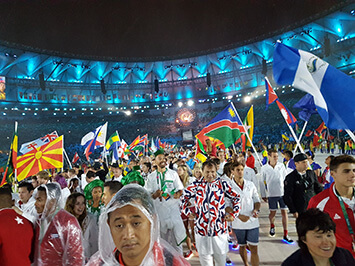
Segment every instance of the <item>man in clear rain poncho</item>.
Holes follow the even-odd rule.
[[[33,196],[36,200],[35,207],[39,216],[35,225],[36,232],[35,253],[35,261],[34,265],[71,265],[75,266],[84,264],[84,256],[82,244],[82,234],[81,229],[76,218],[65,210],[59,208],[61,200],[61,189],[58,183],[48,183],[37,188],[36,194]]]
[[[163,266],[170,265],[174,266],[183,265],[189,265],[187,261],[173,248],[166,242],[159,237],[159,223],[157,214],[150,194],[142,187],[136,184],[130,184],[125,186],[112,198],[105,211],[101,214],[99,222],[99,251],[92,257],[87,265],[91,266],[98,265],[120,265],[125,266],[136,265]]]

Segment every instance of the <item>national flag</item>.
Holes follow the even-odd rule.
[[[318,146],[323,140],[324,139],[322,134],[321,134],[316,131],[314,131],[313,144],[313,146]]]
[[[55,131],[49,134],[44,135],[46,136],[41,137],[41,139],[44,143],[48,143],[52,141],[58,137],[58,133]]]
[[[127,149],[128,145],[122,138],[121,142],[121,146],[118,149],[118,157],[120,158],[124,158],[126,149]]]
[[[72,163],[75,164],[80,158],[77,152],[76,152],[73,158]]]
[[[17,162],[17,180],[20,181],[30,176],[35,174],[40,171],[47,169],[62,168],[63,166],[63,135],[46,144],[41,146],[23,155],[18,157]]]
[[[159,148],[160,150],[160,142],[161,144],[159,137],[156,137],[155,143],[154,143],[158,150]]]
[[[116,162],[117,161],[118,161],[120,157],[118,153],[118,150],[121,145],[120,138],[118,133],[116,130],[116,132],[112,134],[108,141],[106,142],[105,149],[108,151],[112,151],[112,156]]]
[[[145,145],[149,144],[148,143],[148,134],[144,134],[146,135],[142,136],[142,139],[141,137],[139,143],[143,143]]]
[[[197,146],[196,151],[196,156],[198,153],[207,154],[207,152],[206,152],[204,147],[200,140],[197,138],[196,139],[196,148]]]
[[[21,149],[20,147],[19,153],[24,154],[36,148],[40,147],[45,144],[48,143],[58,137],[58,133],[56,131],[52,131],[54,132],[47,134],[44,136],[29,142],[27,142],[21,145]]]
[[[289,141],[290,139],[287,134],[288,133],[282,133],[282,139],[286,141]]]
[[[7,162],[6,168],[2,179],[0,184],[0,188],[1,187],[7,183],[13,183],[14,180],[15,170],[18,158],[17,156],[18,150],[18,143],[17,122],[15,122],[15,130],[13,135],[12,142],[10,147],[9,156]],[[18,178],[17,179],[19,182]]]
[[[239,116],[232,102],[227,107],[206,125],[196,136],[203,144],[206,140],[208,136],[221,141],[227,148],[234,143],[237,139],[241,137],[241,133],[244,132],[244,128]]]
[[[313,135],[314,133],[314,131],[308,130],[306,134],[304,135],[307,137],[309,137]]]
[[[251,142],[253,138],[254,122],[254,118],[253,105],[252,105],[249,110],[247,114],[247,115],[244,120],[244,124],[247,130],[248,130],[248,134],[250,138]],[[249,142],[249,138],[246,143],[244,151],[248,148],[252,147],[252,145],[250,141]],[[244,137],[244,144],[245,142],[245,135]]]
[[[328,127],[326,127],[324,122],[322,122],[319,127],[314,131],[316,131],[320,134],[321,134],[323,130],[327,128]]]
[[[201,153],[197,153],[195,157],[197,159],[202,163],[203,163],[207,160],[207,156],[205,156],[205,155]]]
[[[289,110],[278,100],[276,100],[276,102],[279,108],[281,113],[283,116],[285,120],[289,125],[293,125],[297,120]]]
[[[313,96],[309,94],[307,94],[299,100],[293,107],[295,108],[302,109],[299,113],[299,118],[305,121],[309,121],[310,118],[312,114],[316,114],[317,112],[316,107]]]
[[[150,151],[153,155],[158,149],[155,144],[153,139],[152,137],[151,144]]]
[[[111,146],[115,143],[116,143],[116,147],[117,149],[120,145],[120,139],[117,131],[115,131],[110,137],[107,141],[105,147],[105,148],[107,151],[111,150]]]
[[[278,42],[275,48],[273,60],[273,72],[275,81],[281,85],[293,84],[293,86],[310,94],[314,97],[315,104],[318,112],[327,126],[332,129],[346,129],[355,130],[355,121],[354,117],[355,109],[355,105],[353,99],[355,84],[355,80],[335,68],[316,56],[310,53],[292,48]]]
[[[139,144],[140,140],[140,135],[138,135],[135,140],[131,141],[133,142],[128,146],[129,151],[132,151],[133,149],[134,148]]]
[[[96,148],[103,147],[105,144],[106,137],[107,131],[107,121],[105,124],[95,129],[94,131],[90,132],[83,137],[81,141],[81,145],[85,147],[84,153],[88,161],[89,161],[89,156]]]
[[[266,109],[264,110],[267,110],[269,105],[276,101],[278,98],[270,83],[266,77],[265,78],[266,97]]]

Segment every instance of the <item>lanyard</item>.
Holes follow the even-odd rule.
[[[352,246],[354,252],[355,250],[355,242],[354,233],[351,225],[350,222],[345,206],[343,200],[341,196],[339,196],[338,192],[335,190],[337,196],[342,209],[343,214],[346,221],[349,232],[352,238]],[[353,189],[353,198],[355,193],[355,192]]]
[[[167,171],[167,169],[162,173],[161,173],[157,171],[157,184],[159,185],[160,182],[160,188],[158,189],[163,190],[162,188],[164,187],[165,181],[165,175]]]

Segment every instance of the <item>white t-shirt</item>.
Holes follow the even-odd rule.
[[[254,203],[261,202],[256,188],[253,182],[244,179],[243,190],[238,186],[234,180],[231,183],[232,188],[239,194],[241,198],[240,205],[241,206],[239,216],[240,214],[251,217],[247,222],[242,222],[237,216],[232,223],[232,228],[237,229],[251,229],[259,227],[259,222],[258,218],[253,217]]]
[[[262,179],[260,185],[260,191],[261,197],[280,197],[284,195],[284,182],[286,174],[286,169],[285,167],[282,163],[278,162],[277,163],[274,168],[269,164],[263,165],[261,169],[261,177]],[[265,192],[267,191],[268,193]]]

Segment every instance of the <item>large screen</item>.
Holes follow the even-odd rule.
[[[182,133],[182,136],[184,141],[189,141],[193,140],[193,137],[192,130],[188,130],[190,131],[186,131]]]
[[[6,100],[6,90],[5,92],[6,88],[5,78],[4,76],[0,76],[0,100]]]

